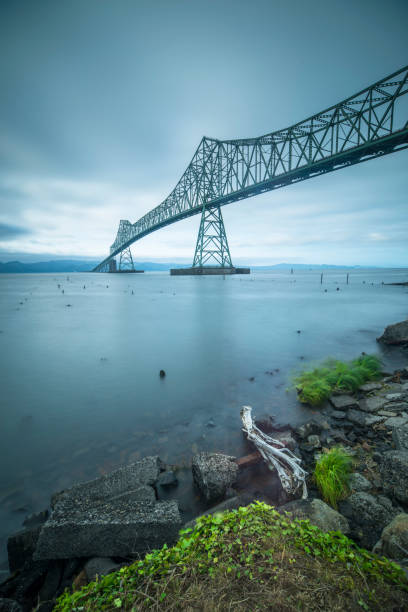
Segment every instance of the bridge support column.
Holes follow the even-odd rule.
[[[135,270],[131,251],[130,247],[129,247],[125,249],[120,253],[119,270],[121,272],[127,271],[134,272],[134,269]]]
[[[119,263],[119,267],[117,267],[116,262],[114,258],[109,261],[109,272],[114,273],[141,273],[145,271],[141,270],[135,270],[132,254],[129,246],[120,253]]]
[[[193,263],[193,267],[216,266],[225,267],[233,267],[221,211],[220,207],[208,209],[204,207],[202,213],[199,231]]]
[[[192,268],[182,269],[174,269],[170,270],[170,275],[199,275],[206,274],[210,275],[219,274],[246,274],[250,273],[250,268],[235,268],[232,263],[222,215],[220,207],[209,208],[203,207],[201,219]]]

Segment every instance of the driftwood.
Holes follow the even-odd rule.
[[[235,463],[237,464],[239,468],[245,468],[256,464],[261,462],[263,458],[261,454],[260,454],[258,450],[257,450],[252,453],[243,457],[242,457],[235,459]]]
[[[306,481],[307,472],[300,467],[301,459],[299,458],[279,441],[272,438],[260,430],[255,424],[252,419],[252,408],[249,406],[243,406],[241,410],[241,417],[243,425],[243,430],[247,435],[248,439],[254,444],[271,470],[276,469],[283,488],[288,494],[293,494],[302,486],[302,499],[306,499],[308,494],[307,492]]]

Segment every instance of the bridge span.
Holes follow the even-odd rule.
[[[222,206],[259,194],[407,148],[408,142],[408,65],[337,104],[290,127],[254,138],[227,140],[203,137],[189,165],[173,190],[165,200],[133,224],[127,220],[121,220],[115,240],[110,248],[110,254],[92,270],[98,272],[116,269],[116,256],[120,256],[119,270],[133,265],[130,246],[145,236],[161,228],[196,214],[202,215],[192,270],[203,273],[208,270],[233,268],[221,212]]]

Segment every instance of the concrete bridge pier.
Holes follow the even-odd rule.
[[[231,258],[220,206],[209,208],[203,205],[200,225],[193,264],[191,268],[179,269],[170,269],[170,275],[216,275],[249,274],[251,269],[234,267]]]
[[[185,275],[221,275],[244,274],[250,274],[250,268],[235,267],[233,266],[229,267],[215,266],[200,266],[202,267],[197,267],[174,269],[170,269],[170,275],[178,276]]]

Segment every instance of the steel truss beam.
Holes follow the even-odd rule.
[[[288,128],[255,138],[220,141],[216,139],[203,137],[189,165],[174,189],[164,201],[133,224],[122,220],[115,240],[110,249],[110,254],[93,271],[102,271],[110,259],[143,237],[167,225],[209,209],[216,209],[232,202],[358,163],[408,147],[408,112],[407,108],[408,92],[408,66],[398,71],[334,106]],[[399,128],[394,127],[395,122],[399,124]]]

